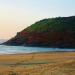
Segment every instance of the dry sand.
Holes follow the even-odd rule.
[[[75,75],[75,52],[50,52],[48,53],[36,53],[24,54],[20,54],[6,55],[0,55],[0,75]]]

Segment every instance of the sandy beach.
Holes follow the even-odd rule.
[[[48,53],[35,53],[23,54],[19,54],[5,55],[0,55],[0,75],[75,75],[75,52],[48,52],[50,53],[46,52]]]

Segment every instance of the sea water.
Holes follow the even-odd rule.
[[[41,52],[56,52],[69,51],[75,51],[75,49],[69,49],[65,48],[67,49],[63,48],[65,49],[61,48],[54,48],[40,47],[32,47],[18,46],[12,46],[0,45],[0,54],[13,54],[24,53],[28,53]]]

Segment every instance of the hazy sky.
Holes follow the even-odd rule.
[[[53,17],[62,16],[70,16],[75,15],[75,0],[0,0],[0,39],[8,39],[14,36],[15,34],[23,29],[29,25],[33,24],[36,20],[37,21],[41,19]]]

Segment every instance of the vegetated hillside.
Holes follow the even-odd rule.
[[[50,47],[54,47],[69,48],[75,48],[75,16],[72,16],[68,17],[60,17],[52,18],[44,19],[39,21],[34,24],[33,24],[22,31],[17,33],[17,35],[13,38],[4,43],[4,44],[9,45],[17,45],[32,46],[42,46],[47,47],[45,46]]]

